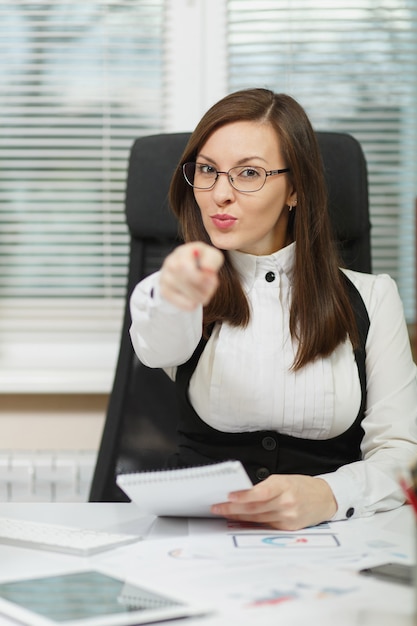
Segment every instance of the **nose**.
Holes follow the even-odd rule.
[[[231,184],[228,172],[218,171],[218,176],[215,184],[213,188],[213,197],[215,201],[219,204],[230,201],[233,198],[235,190]]]

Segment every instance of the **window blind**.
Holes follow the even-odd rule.
[[[124,191],[129,150],[134,137],[160,131],[163,108],[163,52],[164,2],[160,0],[46,0],[35,2],[12,0],[0,4],[0,298],[98,298],[104,301],[124,296],[128,241],[123,212]]]
[[[316,129],[349,132],[361,142],[367,160],[370,189],[373,273],[388,272],[397,282],[409,322],[414,319],[414,206],[417,188],[417,0],[290,0],[279,2],[275,0],[228,0],[228,19],[229,91],[254,86],[262,86],[290,94],[303,105]]]

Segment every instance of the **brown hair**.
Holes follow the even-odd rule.
[[[211,134],[220,127],[236,121],[259,121],[271,124],[279,139],[283,158],[290,171],[288,175],[297,195],[297,206],[290,214],[288,225],[288,236],[296,242],[290,322],[291,335],[299,340],[298,348],[293,368],[298,369],[320,356],[329,356],[348,334],[355,348],[359,342],[355,318],[339,267],[341,263],[332,237],[327,205],[327,192],[321,156],[315,133],[303,108],[290,95],[276,94],[266,89],[256,88],[231,93],[211,107],[201,120],[192,134],[181,158],[180,164],[195,160],[198,153]],[[226,322],[236,326],[248,324],[250,314],[249,306],[238,275],[226,253],[225,262],[220,272],[220,285],[213,298],[204,310],[204,328],[215,322]],[[192,188],[185,182],[180,166],[174,173],[170,190],[170,204],[179,221],[184,241],[200,240],[211,243],[202,222],[201,216]]]

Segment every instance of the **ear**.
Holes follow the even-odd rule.
[[[290,209],[294,208],[297,204],[297,194],[295,190],[293,190],[288,196],[286,202],[286,203],[290,208]]]

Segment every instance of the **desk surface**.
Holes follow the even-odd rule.
[[[144,541],[87,558],[0,545],[0,581],[95,568],[180,597],[199,601],[214,609],[211,615],[178,622],[193,626],[269,625],[305,626],[306,622],[328,626],[413,626],[414,592],[412,588],[369,579],[358,574],[359,569],[390,560],[409,563],[414,562],[414,518],[409,506],[369,518],[334,523],[295,533],[280,533],[259,527],[255,529],[215,520],[153,518],[141,514],[134,504],[104,504],[0,503],[0,515],[118,532],[139,533],[144,537]],[[14,622],[0,615],[0,626],[8,626]]]

